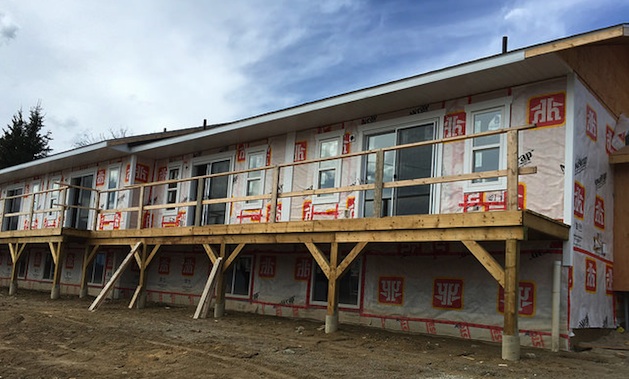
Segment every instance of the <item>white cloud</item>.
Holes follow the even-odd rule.
[[[8,43],[12,40],[16,38],[19,27],[11,18],[11,17],[3,12],[0,12],[0,45],[3,44]]]

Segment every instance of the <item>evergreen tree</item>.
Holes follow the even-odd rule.
[[[7,127],[0,138],[0,169],[28,162],[48,156],[52,149],[47,145],[52,138],[49,132],[42,134],[42,130],[44,126],[44,119],[43,110],[40,103],[30,109],[28,121],[24,120],[22,109],[18,110]]]

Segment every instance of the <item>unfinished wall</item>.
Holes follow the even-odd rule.
[[[574,148],[573,207],[572,211],[570,249],[572,264],[570,295],[570,328],[611,328],[615,326],[612,283],[613,277],[613,218],[609,214],[614,208],[612,171],[608,161],[611,139],[616,120],[597,99],[579,80],[574,79]]]

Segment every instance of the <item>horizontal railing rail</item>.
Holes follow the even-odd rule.
[[[50,189],[0,198],[1,206],[3,211],[7,201],[13,199],[29,199],[29,209],[20,211],[0,214],[0,219],[11,217],[27,217],[27,226],[32,227],[34,219],[40,214],[59,213],[59,226],[63,226],[65,214],[70,209],[85,210],[93,212],[90,228],[96,231],[100,217],[124,212],[131,221],[135,213],[136,228],[147,227],[143,221],[144,213],[166,209],[195,208],[194,220],[197,227],[201,224],[201,214],[203,206],[218,204],[230,204],[244,202],[267,201],[271,204],[268,222],[276,222],[276,210],[279,199],[337,194],[351,192],[374,191],[374,217],[380,217],[384,189],[401,188],[422,185],[430,185],[484,179],[506,177],[506,209],[511,210],[517,209],[517,191],[518,175],[536,174],[536,167],[518,168],[518,134],[522,131],[534,128],[535,124],[521,127],[495,130],[468,135],[451,137],[355,152],[329,157],[277,164],[254,168],[139,184],[135,184],[115,189],[97,189],[60,182],[54,183],[59,187]],[[384,153],[417,147],[440,145],[502,134],[506,134],[507,160],[506,168],[497,170],[469,173],[463,173],[402,180],[384,181]],[[290,169],[306,165],[316,165],[322,162],[337,161],[344,162],[349,159],[361,159],[370,155],[375,155],[375,179],[373,183],[358,183],[330,188],[311,188],[286,191],[282,191],[279,184],[281,175]],[[233,178],[253,172],[272,173],[272,186],[261,194],[245,196],[233,196],[209,199],[204,197],[202,182],[223,177]],[[147,195],[153,188],[172,185],[180,186],[184,183],[190,183],[190,195],[194,194],[194,199],[170,203],[154,203]],[[131,199],[137,196],[137,205],[108,209],[102,204],[101,197],[113,193],[119,196],[125,191]],[[90,206],[73,204],[67,196],[70,189],[90,191]],[[34,209],[35,204],[46,200],[48,193],[56,192],[58,196],[54,208]],[[197,188],[193,190],[195,183]]]

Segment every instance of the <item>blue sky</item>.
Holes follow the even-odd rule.
[[[212,124],[231,121],[391,81],[499,53],[503,34],[509,36],[509,49],[514,49],[629,21],[629,1],[623,0],[438,1],[382,0],[257,1],[131,0],[88,1],[84,0],[0,0],[0,126],[4,127],[21,106],[25,111],[40,100],[46,114],[46,126],[52,132],[54,153],[67,150],[85,133],[96,136],[109,130],[126,129],[134,135],[201,125],[203,118]]]

